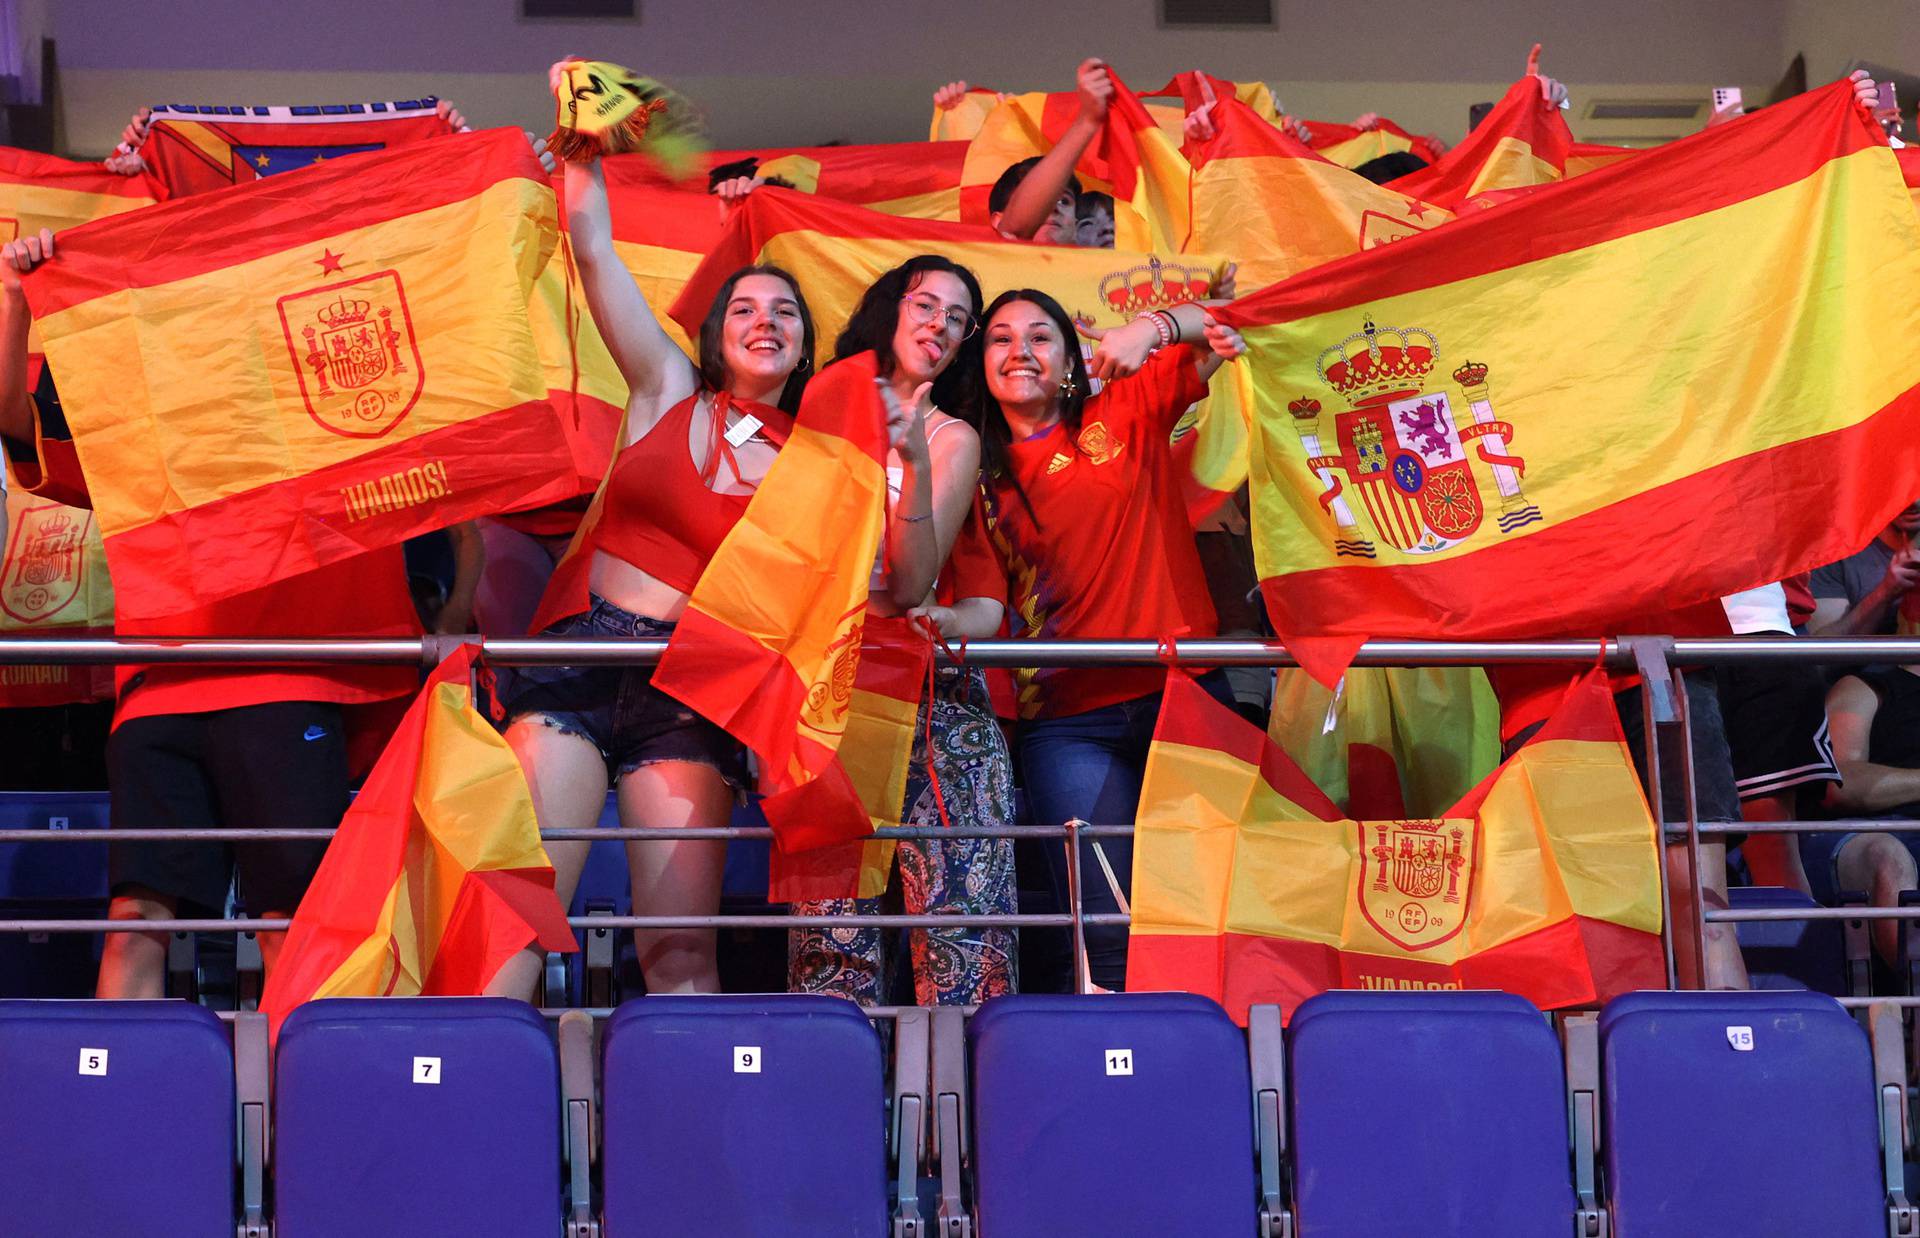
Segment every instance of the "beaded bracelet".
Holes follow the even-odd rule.
[[[1168,347],[1175,341],[1174,331],[1170,326],[1171,319],[1169,315],[1164,315],[1158,311],[1145,311],[1137,317],[1150,320],[1155,327],[1159,338],[1159,347]]]

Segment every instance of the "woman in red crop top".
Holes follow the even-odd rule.
[[[979,460],[979,439],[971,427],[940,409],[959,407],[965,383],[978,380],[980,290],[973,273],[943,257],[922,254],[885,273],[867,290],[835,345],[837,359],[872,351],[899,407],[911,410],[904,437],[888,461],[890,516],[871,582],[868,614],[883,617],[920,613],[947,637],[996,635],[1003,619],[1005,589],[973,515]],[[920,709],[900,821],[925,827],[951,824],[992,827],[1011,821],[1011,760],[978,668],[941,667]],[[908,912],[956,915],[1009,914],[1016,910],[1012,845],[1009,839],[902,840],[896,851],[898,900]],[[976,1004],[1014,988],[1016,935],[1009,929],[914,930],[910,945],[918,1004]],[[789,981],[795,991],[833,993],[869,1006],[886,1000],[885,930],[863,928],[793,929],[789,937]],[[878,913],[884,898],[794,903],[796,915]]]
[[[814,329],[796,279],[775,267],[750,267],[737,272],[719,289],[699,332],[695,360],[670,340],[613,247],[607,189],[597,160],[568,162],[564,181],[570,239],[593,320],[630,390],[621,448],[542,601],[533,627],[550,636],[667,638],[707,560],[739,517],[789,431],[810,367]],[[725,827],[747,776],[743,748],[722,730],[651,686],[652,667],[526,667],[513,676],[507,737],[527,773],[543,828],[590,828],[598,822],[611,784],[625,827]],[[725,841],[633,842],[627,847],[636,914],[711,915],[719,908]],[[640,963],[652,992],[710,992],[718,989],[713,930],[642,930],[634,934]],[[560,901],[569,903],[586,857],[587,843],[549,843]],[[527,997],[540,970],[540,955],[527,951],[500,970],[491,991]]]
[[[1181,413],[1206,395],[1209,375],[1243,347],[1236,333],[1212,323],[1200,305],[1179,305],[1102,334],[1090,373],[1105,383],[1099,394],[1088,396],[1089,378],[1066,310],[1043,292],[1017,289],[998,296],[984,316],[982,384],[968,418],[981,432],[986,516],[1009,588],[1016,638],[1212,637],[1216,626],[1169,436]],[[1107,825],[1132,821],[1164,681],[1161,667],[1020,671],[1018,744],[1033,821],[1056,826],[1072,818]],[[1125,984],[1126,929],[1087,929],[1088,964],[1095,983],[1113,989]],[[1082,856],[1086,907],[1103,912],[1118,910],[1090,848]],[[1110,838],[1101,844],[1124,891],[1131,875],[1130,845]],[[1057,894],[1064,900],[1064,847],[1047,848]],[[1231,705],[1222,671],[1213,671],[1200,681]]]

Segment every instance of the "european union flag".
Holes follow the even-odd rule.
[[[242,162],[261,177],[307,167],[341,156],[384,149],[384,143],[371,144],[298,146],[292,145],[236,145],[233,149],[236,160]]]

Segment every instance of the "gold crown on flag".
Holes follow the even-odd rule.
[[[1111,273],[1101,280],[1099,290],[1102,299],[1117,313],[1132,313],[1205,299],[1212,293],[1212,272],[1208,268],[1163,262],[1158,256],[1150,256],[1146,262],[1125,271]]]
[[[1393,823],[1397,828],[1419,832],[1436,834],[1440,832],[1445,824],[1444,820],[1398,820]]]
[[[324,325],[331,329],[359,323],[365,321],[371,308],[371,303],[365,300],[349,299],[343,295],[334,302],[320,310],[317,315]]]
[[[1467,362],[1454,370],[1453,379],[1463,387],[1472,387],[1485,383],[1490,367],[1483,363]]]
[[[1310,397],[1302,397],[1289,403],[1288,408],[1290,413],[1297,418],[1310,419],[1317,417],[1322,412],[1322,406],[1319,401]]]
[[[1316,366],[1321,380],[1358,407],[1373,404],[1415,391],[1440,357],[1437,342],[1431,333],[1419,328],[1379,328],[1368,318],[1360,331],[1321,352]],[[1357,352],[1354,345],[1365,345]]]

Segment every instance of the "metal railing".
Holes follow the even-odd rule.
[[[1685,847],[1689,889],[1701,888],[1701,845],[1731,833],[1893,832],[1916,828],[1916,823],[1870,819],[1705,823],[1698,820],[1683,667],[1783,662],[1850,666],[1920,662],[1920,638],[1762,636],[1727,638],[1624,636],[1599,640],[1471,641],[1368,641],[1353,658],[1356,666],[1595,665],[1637,672],[1641,679],[1648,796],[1667,845]],[[0,664],[209,664],[240,665],[411,664],[432,667],[462,644],[480,644],[490,662],[505,666],[570,665],[652,665],[666,650],[665,640],[427,637],[415,639],[338,640],[161,638],[0,639]],[[1001,640],[962,642],[935,657],[987,667],[1063,667],[1152,665],[1290,667],[1298,664],[1279,642],[1251,640]],[[869,927],[1069,928],[1076,939],[1076,969],[1084,976],[1084,928],[1128,924],[1128,914],[1084,911],[1078,847],[1067,847],[1070,908],[1056,914],[823,916],[753,915],[572,917],[573,927],[603,929]],[[0,830],[0,843],[315,840],[331,837],[331,829]],[[1690,901],[1694,976],[1704,976],[1707,924],[1781,920],[1920,920],[1920,907],[1710,909],[1697,896]],[[0,920],[0,932],[279,932],[289,927],[283,918],[211,920]],[[880,837],[1057,839],[1131,836],[1132,825],[1074,823],[1063,826],[892,827],[877,831]],[[658,828],[542,829],[544,841],[747,839],[771,837],[767,827]],[[1660,866],[1667,984],[1677,987],[1673,895],[1666,864]],[[1663,751],[1679,756],[1678,784],[1685,820],[1664,819]],[[1919,997],[1875,1000],[1920,1006]]]

